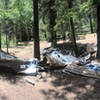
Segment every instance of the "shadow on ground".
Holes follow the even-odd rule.
[[[0,73],[0,78],[1,76],[3,81],[4,80],[8,81],[12,84],[16,84],[17,82],[23,78],[23,76],[22,75],[18,75],[13,73],[1,72]]]
[[[52,79],[50,83],[51,83],[53,88],[51,88],[45,89],[45,83],[44,84],[44,89],[40,90],[40,92],[44,95],[46,99],[44,100],[100,100],[100,84],[99,86],[100,81],[96,79],[84,77],[72,74],[65,74],[58,70],[59,71],[54,71],[52,70],[50,74]],[[20,79],[22,79],[23,76],[19,76],[14,74],[8,73],[0,73],[0,76],[2,76],[4,81],[5,80],[6,80],[12,83],[12,84],[16,84]],[[64,43],[63,45],[61,44],[56,45],[61,49],[68,50],[73,50],[73,45],[70,46],[70,42],[68,47],[68,43]],[[3,96],[2,98],[4,98]]]
[[[57,72],[52,72],[51,77],[54,77],[54,79],[55,80],[51,81],[52,86],[53,84],[54,89],[45,90],[41,90],[42,94],[44,94],[44,95],[46,99],[47,100],[100,100],[100,84],[99,86],[100,80],[95,79],[91,78],[84,77],[76,75],[69,73],[70,74],[65,74],[60,71],[55,71]]]

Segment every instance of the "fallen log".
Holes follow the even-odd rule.
[[[25,65],[27,62],[28,61],[20,60],[16,60],[4,59],[0,59],[0,72],[4,72],[17,73],[20,69],[21,65]]]

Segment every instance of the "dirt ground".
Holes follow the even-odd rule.
[[[52,73],[48,72],[49,73],[43,73],[41,74],[45,77],[40,79],[38,78],[40,77],[28,76],[23,76],[7,74],[8,73],[4,74],[4,73],[0,75],[0,100],[100,100],[100,84],[99,86],[100,81],[96,79],[84,77],[76,75],[70,74],[72,73],[64,74],[59,71],[53,71]],[[9,52],[22,59],[31,59],[33,56],[33,49],[32,42],[20,47],[22,46],[14,47],[16,48],[11,48],[10,47]],[[96,38],[95,34],[91,34],[93,35],[87,35],[83,37],[79,38],[82,39],[77,41],[79,43],[84,43],[84,44],[88,43],[92,44],[92,43],[96,45]],[[50,46],[50,43],[45,42],[41,42],[40,47],[42,51],[42,49]],[[35,82],[35,85],[30,84],[25,81],[25,79],[30,79]],[[62,41],[59,42],[62,43]]]

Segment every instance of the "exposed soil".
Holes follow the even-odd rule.
[[[100,100],[100,84],[99,86],[100,81],[96,79],[79,76],[68,73],[69,74],[64,74],[59,71],[52,71],[54,72],[43,73],[41,74],[45,77],[40,79],[38,78],[40,77],[29,76],[15,75],[4,73],[3,72],[0,76],[0,100]],[[21,46],[9,49],[9,52],[14,54],[14,55],[23,59],[29,59],[33,58],[33,48],[32,43],[31,41],[28,45],[24,46],[21,47]],[[80,43],[85,43],[83,44],[89,43],[93,45],[96,45],[96,38],[95,34],[91,34],[93,35],[87,35],[83,37],[85,37],[84,40],[78,40],[77,42]],[[42,49],[50,46],[50,43],[45,42],[41,42],[41,46],[40,44],[41,49],[42,51]],[[30,79],[35,82],[35,85],[30,84],[24,81],[25,77],[26,78]],[[62,43],[62,41],[59,42]],[[80,38],[82,39],[82,37]]]

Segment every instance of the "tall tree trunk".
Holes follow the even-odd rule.
[[[56,32],[54,31],[54,27],[56,23],[55,21],[56,19],[56,13],[55,9],[51,8],[55,5],[55,0],[50,0],[49,5],[49,31],[51,35],[51,40],[50,38],[51,42],[51,45],[52,47],[56,47],[56,41],[57,43],[56,38]]]
[[[74,27],[73,19],[74,18],[70,17],[70,23],[72,36],[72,40],[74,48],[75,54],[77,56],[79,56],[78,47],[77,49],[76,39]],[[72,0],[68,0],[69,8],[70,10],[72,7]]]
[[[6,35],[6,44],[7,54],[8,52],[8,48],[9,48],[8,44],[9,46],[8,35],[8,30],[7,32],[8,26],[7,19],[5,17],[5,21],[6,25],[5,23],[6,28],[5,26],[6,33],[5,31]],[[8,10],[8,6],[9,0],[5,0],[5,10]]]
[[[0,25],[0,51],[1,49],[1,23]]]
[[[27,41],[28,41],[28,35],[26,31],[25,26],[24,28],[22,24],[21,33],[21,40],[22,42]]]
[[[90,21],[90,25],[91,33],[94,33],[93,28],[92,21],[92,17],[90,13],[89,17]]]
[[[100,59],[100,5],[98,3],[97,6],[97,56],[96,54],[97,59]]]
[[[6,44],[7,54],[9,51],[8,52],[9,44],[7,43],[9,43],[8,39],[8,35],[6,30]]]
[[[40,59],[40,49],[39,36],[39,28],[38,15],[38,0],[33,0],[33,4],[34,10],[33,8],[34,13],[33,11],[34,15],[34,30],[33,28],[34,34],[34,57]]]
[[[74,18],[70,17],[70,22],[72,34],[72,40],[74,48],[75,54],[77,56],[79,56],[78,47],[77,49],[76,39],[74,27],[73,19]]]
[[[0,33],[0,51],[1,49],[1,31]]]

